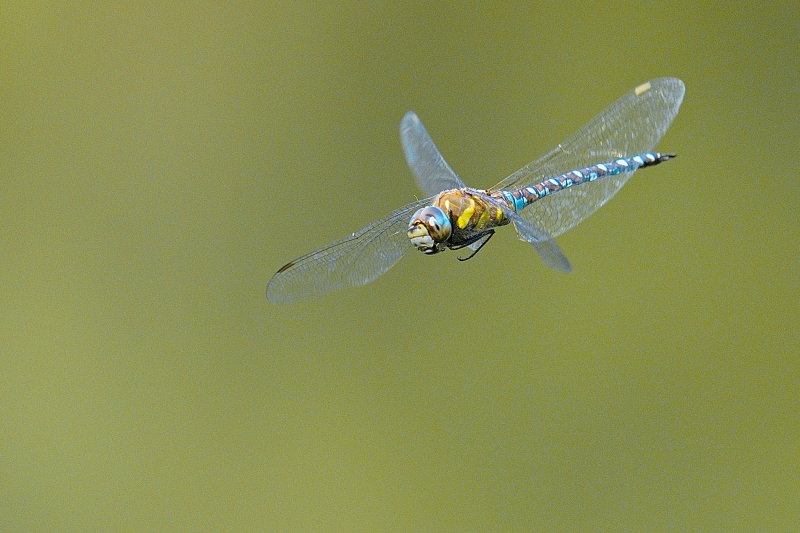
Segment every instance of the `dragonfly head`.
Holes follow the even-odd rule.
[[[428,206],[415,212],[410,221],[408,232],[408,236],[412,243],[417,249],[426,254],[434,254],[443,251],[446,247],[445,243],[450,238],[452,231],[451,223],[449,219],[442,209],[434,206]]]

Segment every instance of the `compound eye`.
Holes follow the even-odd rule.
[[[442,243],[446,241],[450,238],[452,230],[451,224],[449,219],[442,209],[434,206],[430,206],[418,211],[420,218],[424,221],[430,235],[436,243]]]
[[[452,232],[451,224],[447,216],[440,208],[433,206],[428,206],[415,212],[409,224],[408,235],[413,245],[421,251],[428,254],[432,254],[440,251],[440,245],[444,243],[449,239]]]

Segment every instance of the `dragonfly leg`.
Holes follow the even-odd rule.
[[[464,258],[460,257],[456,257],[460,261],[465,261],[470,259],[476,255],[491,238],[494,234],[494,230],[487,231],[488,232],[474,236],[463,243],[457,246],[451,247],[451,249],[456,250],[461,249],[470,245],[480,240],[479,246],[468,256]]]

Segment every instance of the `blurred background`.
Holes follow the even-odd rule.
[[[712,2],[509,2],[491,6],[420,3],[33,3],[3,2],[0,30],[0,528],[5,531],[705,531],[800,530],[800,244],[798,157],[800,3],[790,2],[729,6]],[[412,252],[375,283],[299,304],[274,306],[265,297],[266,282],[283,263],[361,228],[419,195],[402,155],[397,126],[406,110],[416,110],[452,167],[472,186],[488,187],[552,148],[622,94],[650,78],[681,77],[688,89],[679,115],[658,147],[681,157],[635,176],[605,208],[558,240],[575,268],[569,276],[552,272],[510,231],[501,231],[475,259],[460,264],[452,252],[431,258]]]

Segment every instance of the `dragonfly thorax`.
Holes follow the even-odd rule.
[[[442,251],[446,248],[446,244],[452,233],[452,226],[448,217],[441,208],[434,206],[428,206],[416,211],[410,220],[408,231],[408,236],[412,243],[417,249],[426,254],[434,254]]]

